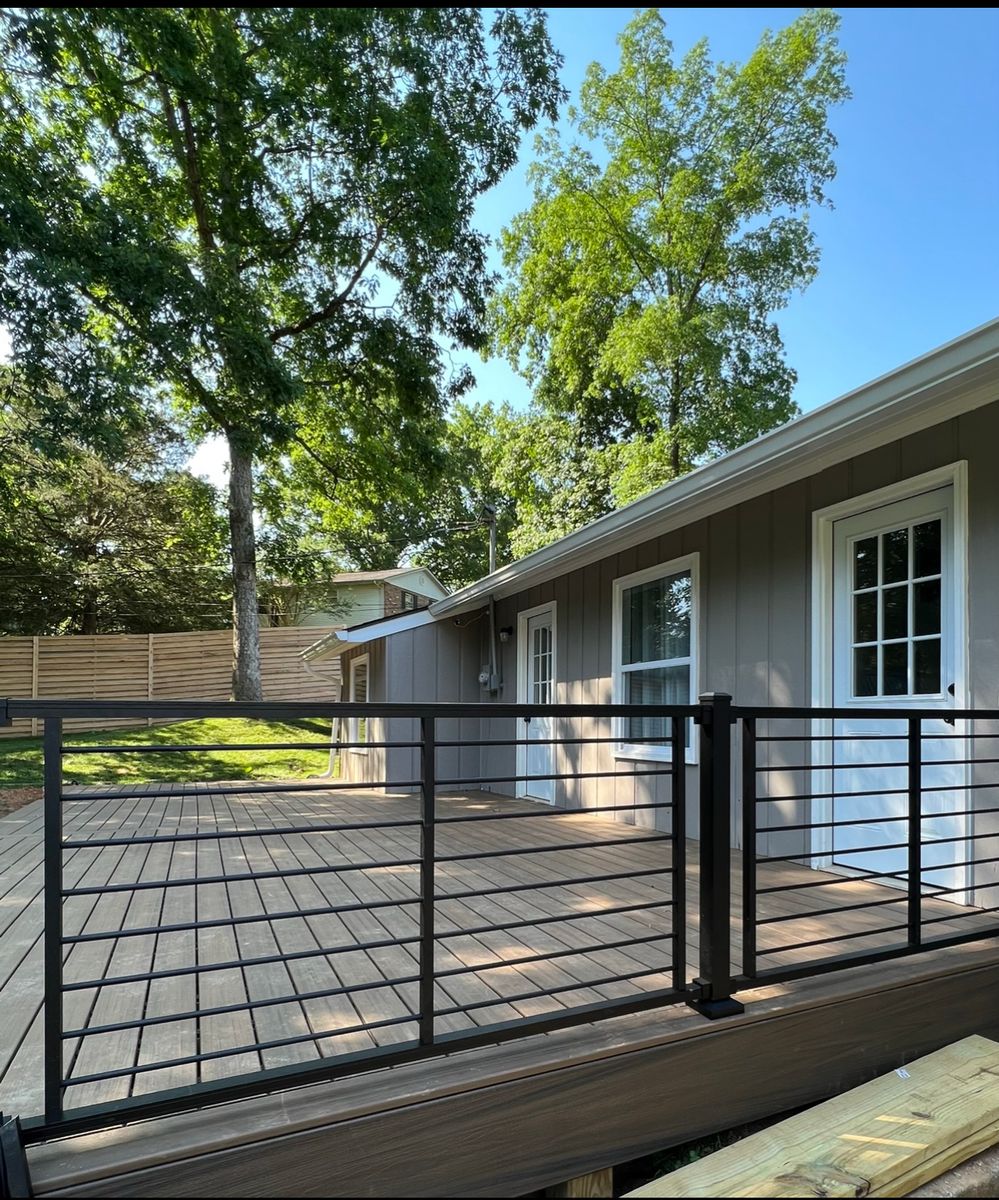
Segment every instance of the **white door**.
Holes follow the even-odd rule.
[[[520,702],[545,705],[553,703],[555,679],[555,623],[554,606],[521,614],[519,626],[520,654]],[[536,778],[555,774],[555,748],[551,743],[554,733],[554,720],[550,717],[534,717],[518,720],[519,736],[527,742],[518,755],[518,775],[536,777],[519,780],[517,795],[555,804],[555,781],[550,778]]]
[[[949,899],[961,901],[958,891],[966,885],[965,869],[955,865],[967,859],[965,818],[955,814],[966,807],[961,742],[952,738],[956,728],[942,715],[955,705],[955,673],[961,629],[958,606],[963,581],[957,581],[953,489],[947,486],[835,521],[833,532],[833,702],[836,707],[876,709],[920,708],[941,710],[941,719],[922,722],[923,757],[922,788],[923,887],[929,891],[947,889]],[[877,722],[858,718],[837,721],[831,775],[833,832],[829,844],[832,865],[853,871],[886,873],[880,883],[904,885],[907,866],[907,720],[894,718]]]

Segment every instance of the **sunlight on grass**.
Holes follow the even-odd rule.
[[[67,746],[185,746],[224,745],[225,749],[202,749],[189,751],[117,754],[112,751],[65,756],[64,781],[74,784],[214,781],[300,779],[324,774],[330,767],[330,721],[315,718],[294,722],[271,722],[243,719],[215,718],[137,729],[66,735]],[[0,741],[0,789],[39,786],[42,780],[41,738],[25,738]],[[314,743],[316,749],[247,749],[245,744]]]

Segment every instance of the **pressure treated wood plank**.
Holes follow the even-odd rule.
[[[900,1196],[999,1140],[999,1044],[976,1034],[782,1122],[632,1192],[634,1197],[695,1197]]]

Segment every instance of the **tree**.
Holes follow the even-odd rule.
[[[0,410],[0,454],[5,468],[0,476],[0,633],[28,635],[67,633],[156,632],[223,627],[229,623],[224,521],[213,487],[178,467],[185,448],[163,423],[153,418],[145,429],[129,431],[112,456],[70,439],[38,441],[45,420],[38,407],[9,388]]]
[[[27,378],[53,377],[68,394],[84,393],[104,412],[138,389],[166,395],[187,413],[193,432],[222,431],[228,443],[230,551],[233,581],[234,697],[260,697],[253,464],[295,446],[336,479],[345,460],[360,475],[369,457],[370,426],[419,428],[467,385],[467,377],[448,378],[437,335],[454,345],[479,348],[489,277],[484,239],[473,226],[473,202],[514,163],[521,134],[543,116],[553,119],[561,96],[555,55],[540,11],[499,9],[487,33],[480,10],[465,8],[89,8],[7,9],[0,19],[0,315],[10,328],[14,359]],[[309,441],[319,430],[335,444],[317,451]]]
[[[588,70],[572,123],[596,148],[562,145],[554,129],[537,141],[533,204],[503,232],[503,254],[509,277],[494,303],[495,344],[532,382],[543,410],[569,419],[579,454],[596,451],[588,466],[612,481],[613,499],[620,504],[789,419],[796,411],[791,394],[796,375],[786,362],[774,314],[817,273],[818,249],[808,221],[810,208],[826,202],[826,187],[835,173],[827,111],[848,96],[836,33],[839,19],[829,10],[811,10],[776,34],[766,33],[745,65],[713,64],[702,40],[677,64],[658,9],[639,12],[620,37],[621,65],[611,74],[595,63]]]

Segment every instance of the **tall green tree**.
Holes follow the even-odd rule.
[[[360,475],[379,449],[370,424],[416,428],[435,418],[468,381],[449,377],[439,342],[478,348],[489,282],[483,236],[473,227],[473,203],[515,162],[520,136],[543,116],[553,120],[561,95],[555,55],[540,11],[499,9],[487,28],[482,11],[472,8],[8,8],[0,17],[0,314],[10,330],[15,361],[28,378],[55,378],[67,394],[88,394],[96,411],[112,412],[136,391],[164,392],[186,412],[194,432],[220,431],[228,441],[230,554],[233,580],[234,697],[248,700],[260,696],[253,464],[294,445],[335,476],[345,461]],[[335,445],[313,447],[318,430]]]
[[[835,171],[828,110],[845,99],[844,58],[835,40],[839,19],[829,10],[811,10],[777,33],[766,33],[745,64],[713,63],[703,40],[677,62],[658,9],[640,11],[620,36],[620,65],[610,73],[596,63],[589,68],[571,121],[586,143],[563,144],[554,129],[538,140],[531,206],[503,232],[503,254],[509,277],[494,305],[496,344],[533,382],[542,409],[570,419],[578,446],[596,451],[611,474],[615,502],[623,502],[789,419],[796,411],[791,394],[796,374],[786,362],[774,314],[815,276],[819,255],[808,213],[823,202]]]
[[[131,429],[113,443],[113,449],[97,449],[78,438],[46,436],[44,411],[13,388],[5,385],[0,410],[0,633],[30,635],[67,633],[164,632],[226,627],[230,619],[230,581],[226,568],[226,524],[214,488],[181,468],[187,448],[162,422],[150,417],[143,428]]]

